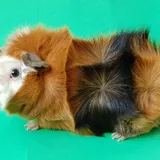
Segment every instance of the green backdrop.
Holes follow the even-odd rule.
[[[98,35],[102,33],[106,34],[115,31],[125,29],[146,28],[150,28],[151,32],[151,38],[157,41],[160,41],[160,0],[82,0],[6,0],[1,0],[0,5],[0,44],[3,45],[6,37],[10,34],[13,29],[29,24],[30,25],[35,25],[38,23],[43,23],[50,27],[60,27],[65,25],[69,26],[74,36],[87,38]],[[96,160],[100,159],[117,160],[143,160],[160,159],[159,155],[160,149],[160,129],[154,129],[151,133],[135,138],[130,139],[120,143],[116,141],[111,140],[111,134],[107,133],[105,138],[95,137],[84,137],[61,131],[52,131],[42,130],[31,132],[33,131],[26,131],[24,128],[25,121],[18,117],[14,116],[8,117],[5,113],[1,112],[0,115],[0,160],[56,160],[54,159],[63,160],[77,160],[88,159]]]

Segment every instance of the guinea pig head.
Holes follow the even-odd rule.
[[[26,28],[17,31],[17,32],[10,36],[7,43],[4,47],[2,51],[4,53],[0,57],[0,102],[1,108],[6,110],[10,114],[18,114],[26,118],[30,119],[38,116],[42,116],[46,119],[61,119],[68,118],[70,113],[67,101],[66,80],[66,74],[65,69],[68,51],[71,43],[72,39],[67,29],[53,30],[48,30],[39,26],[35,28]]]

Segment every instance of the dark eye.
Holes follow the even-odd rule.
[[[19,75],[20,74],[18,69],[13,69],[11,72],[10,78],[11,76],[11,78],[14,77],[18,77]]]

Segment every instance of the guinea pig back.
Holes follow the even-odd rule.
[[[126,32],[118,34],[106,37],[101,37],[98,39],[86,40],[74,39],[71,47],[69,53],[69,57],[67,63],[67,76],[68,98],[72,112],[74,116],[75,120],[76,129],[89,128],[95,135],[102,136],[106,132],[110,132],[115,131],[116,126],[118,126],[121,118],[125,116],[125,119],[136,117],[139,115],[139,111],[136,105],[132,90],[133,89],[132,68],[135,59],[131,49],[129,45],[130,34]]]

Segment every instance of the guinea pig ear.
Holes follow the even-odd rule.
[[[32,68],[33,68],[38,71],[42,71],[48,69],[49,67],[49,65],[44,61],[40,59],[40,57],[34,54],[28,53],[23,53],[21,57],[22,60],[25,66]]]

